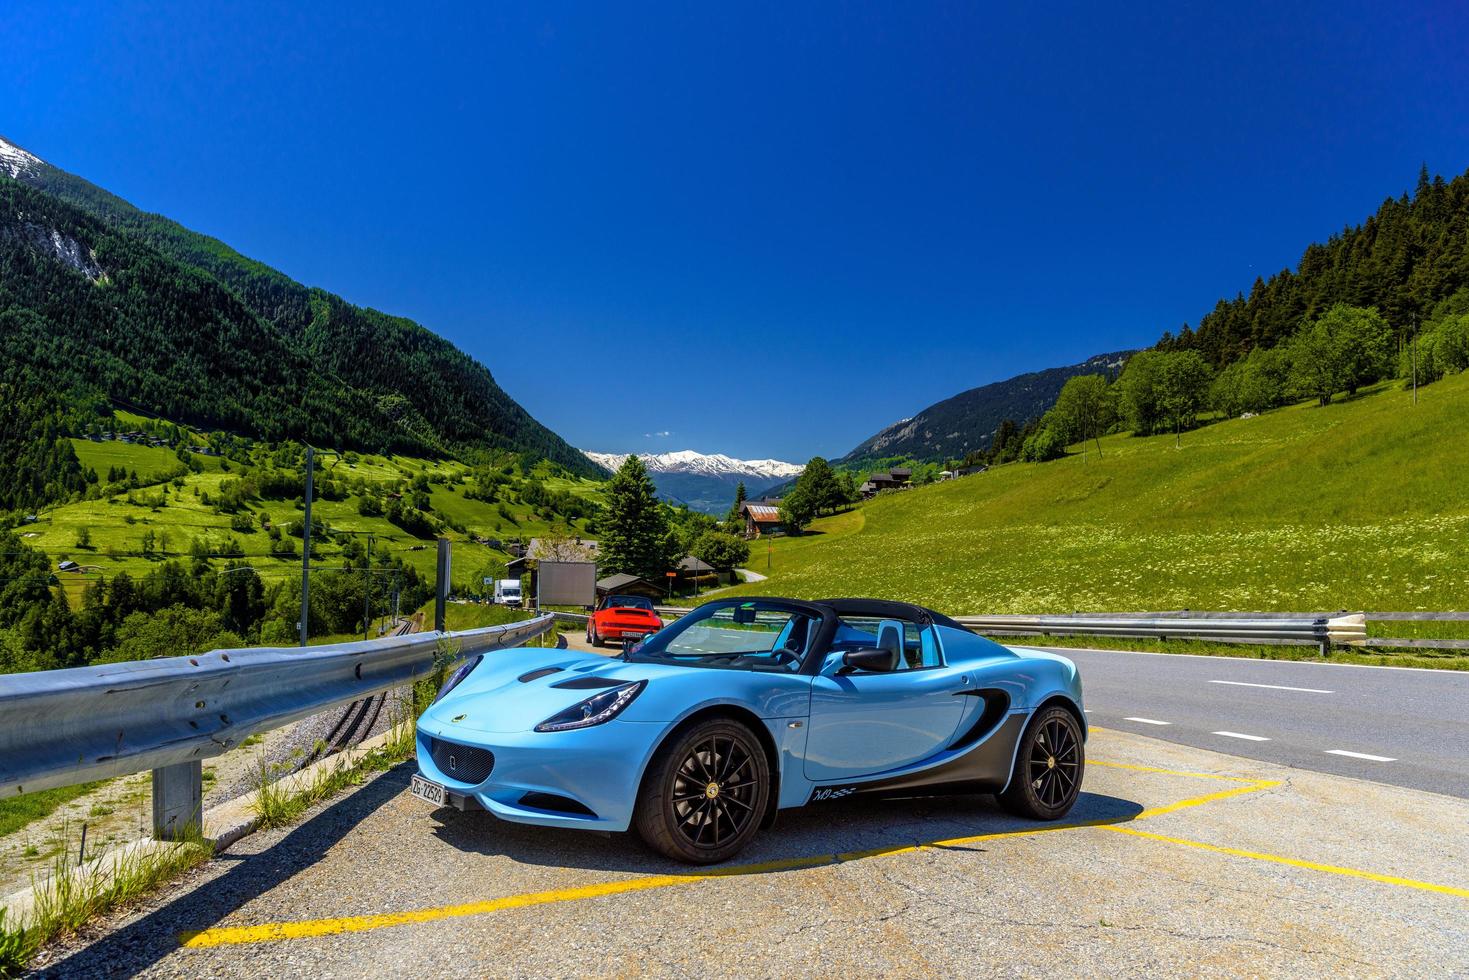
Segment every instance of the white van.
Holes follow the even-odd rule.
[[[510,606],[520,606],[523,602],[522,588],[520,579],[502,579],[496,581],[494,589],[494,603]]]

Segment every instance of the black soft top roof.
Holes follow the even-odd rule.
[[[855,598],[820,599],[817,604],[829,607],[839,616],[867,616],[879,618],[892,618],[942,626],[966,632],[971,632],[968,628],[949,617],[930,609],[913,604],[890,600]]]
[[[840,617],[844,616],[899,619],[926,625],[936,625],[965,632],[974,632],[948,616],[915,604],[889,600],[858,598],[840,598],[816,600],[804,600],[773,596],[746,596],[711,600],[707,605],[738,605],[743,602],[755,602],[760,601],[785,604],[795,608],[824,609]]]

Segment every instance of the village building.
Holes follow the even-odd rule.
[[[692,555],[688,555],[681,559],[676,567],[679,590],[716,587],[724,581],[725,575],[711,565]]]
[[[596,584],[597,597],[600,599],[608,595],[628,595],[644,597],[656,601],[665,598],[667,590],[638,576],[626,573],[618,573],[598,580]]]
[[[776,534],[785,533],[785,527],[781,520],[778,506],[773,503],[748,501],[741,505],[740,512],[745,520],[744,537],[748,539],[758,538],[764,534]]]
[[[909,486],[912,474],[911,469],[906,467],[895,467],[885,471],[870,473],[866,479],[859,487],[859,493],[863,499],[869,499],[882,491],[905,489]]]

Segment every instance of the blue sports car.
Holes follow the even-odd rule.
[[[701,606],[615,658],[542,648],[473,656],[456,669],[418,724],[414,794],[434,804],[487,810],[506,821],[621,832],[633,827],[650,846],[674,859],[700,864],[728,860],[784,808],[831,804],[853,796],[991,793],[1012,813],[1052,821],[1068,813],[1081,791],[1087,730],[1078,670],[1064,657],[999,645],[930,610],[905,603],[860,599],[809,601],[759,598],[717,601]]]

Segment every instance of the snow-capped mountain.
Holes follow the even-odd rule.
[[[34,174],[43,163],[39,158],[0,137],[0,171],[13,179],[18,179],[24,174]]]
[[[733,502],[737,484],[744,482],[749,498],[757,498],[762,491],[791,479],[803,471],[802,465],[772,459],[740,460],[721,454],[704,454],[691,450],[662,453],[639,453],[661,497],[675,503],[685,503],[692,509],[713,514],[724,514]],[[587,457],[608,470],[616,471],[630,455],[584,451]]]
[[[645,453],[638,454],[650,472],[675,473],[689,473],[713,476],[735,475],[744,478],[782,479],[798,475],[803,471],[804,466],[773,459],[753,460],[740,460],[721,454],[704,454],[691,450],[685,450],[661,454]],[[629,454],[613,454],[584,451],[585,456],[614,472],[625,462]]]

